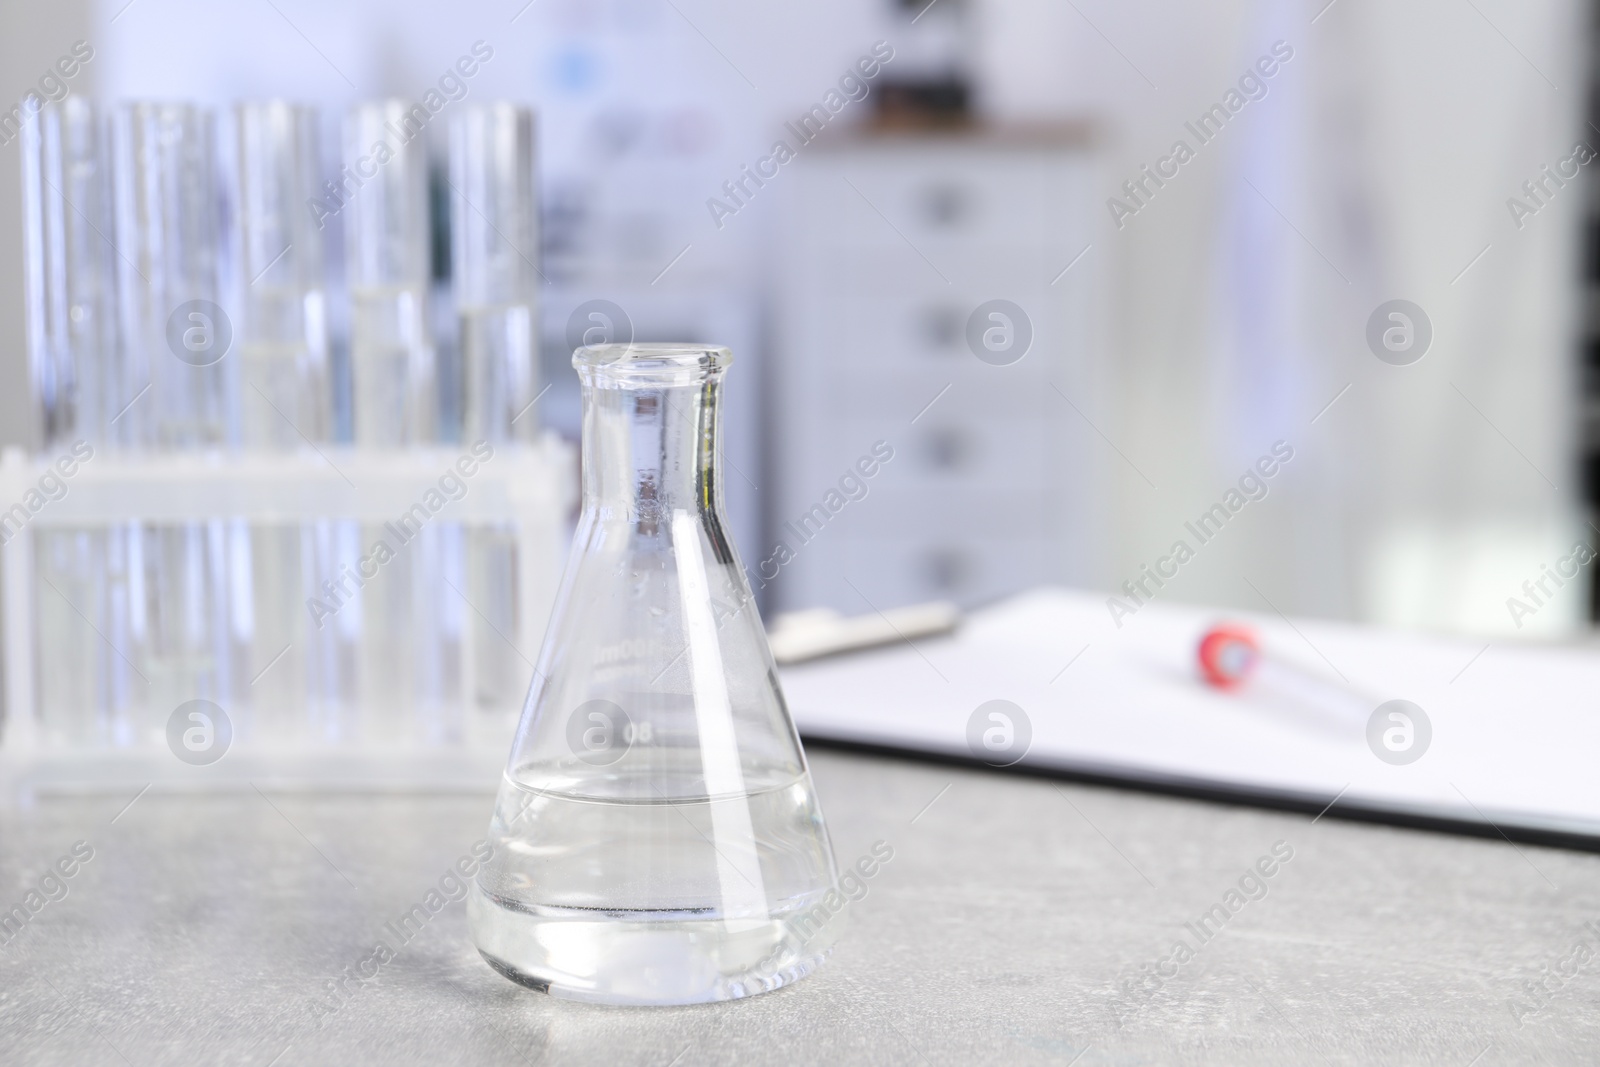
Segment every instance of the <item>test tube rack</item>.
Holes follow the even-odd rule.
[[[577,495],[574,446],[547,432],[532,444],[449,446],[384,452],[325,447],[300,453],[122,453],[89,449],[31,456],[13,448],[0,457],[0,613],[5,710],[0,742],[0,802],[24,801],[39,793],[136,790],[145,786],[201,790],[258,787],[365,790],[494,788],[500,772],[560,579]],[[205,700],[210,744],[223,744],[219,759],[187,753],[176,741],[189,722],[177,713],[192,700]],[[482,668],[497,662],[511,681],[486,698]]]

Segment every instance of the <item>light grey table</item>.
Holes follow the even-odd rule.
[[[383,924],[411,907],[486,828],[490,797],[159,796],[41,801],[31,810],[0,813],[0,907],[17,903],[81,839],[94,854],[0,953],[0,1062],[11,1064],[592,1064],[615,1067],[715,1064],[1427,1064],[1600,1063],[1600,934],[1600,856],[1155,796],[838,751],[813,750],[813,769],[841,864],[887,841],[895,856],[870,882],[833,957],[817,974],[789,989],[731,1004],[667,1009],[616,1009],[561,1002],[512,985],[488,969],[468,943],[463,905],[450,904],[373,980],[350,989],[332,1013],[313,1009],[327,982],[366,957]],[[1229,891],[1276,844],[1294,856],[1240,895],[1228,912]],[[1203,944],[1190,926],[1216,904],[1229,916]]]

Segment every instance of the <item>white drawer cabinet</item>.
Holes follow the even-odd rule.
[[[1042,582],[1088,581],[1096,549],[1089,537],[1102,441],[1065,398],[1087,411],[1097,389],[1094,264],[1061,273],[1089,244],[1094,204],[1091,156],[1070,130],[855,138],[811,146],[785,171],[782,199],[772,407],[776,427],[765,560],[782,544],[792,559],[764,569],[777,608],[827,606],[853,613],[939,597],[975,605]],[[1006,366],[979,360],[968,341],[968,321],[981,304],[998,298],[1022,308],[1033,336],[1025,357]],[[858,490],[851,471],[878,441],[895,451]]]

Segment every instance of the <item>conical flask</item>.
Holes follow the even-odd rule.
[[[572,358],[583,388],[583,506],[572,550],[489,827],[492,857],[481,866],[468,906],[473,937],[484,959],[509,979],[553,995],[604,1003],[673,1004],[731,999],[781,987],[810,973],[827,954],[843,918],[830,842],[748,583],[726,532],[719,460],[721,380],[732,354],[718,347],[634,344],[579,347]]]

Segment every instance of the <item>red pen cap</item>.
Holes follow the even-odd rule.
[[[1249,627],[1234,623],[1220,623],[1208,630],[1199,643],[1197,650],[1197,657],[1202,674],[1207,682],[1221,689],[1234,689],[1244,683],[1254,671],[1260,660],[1260,645],[1256,634]]]

